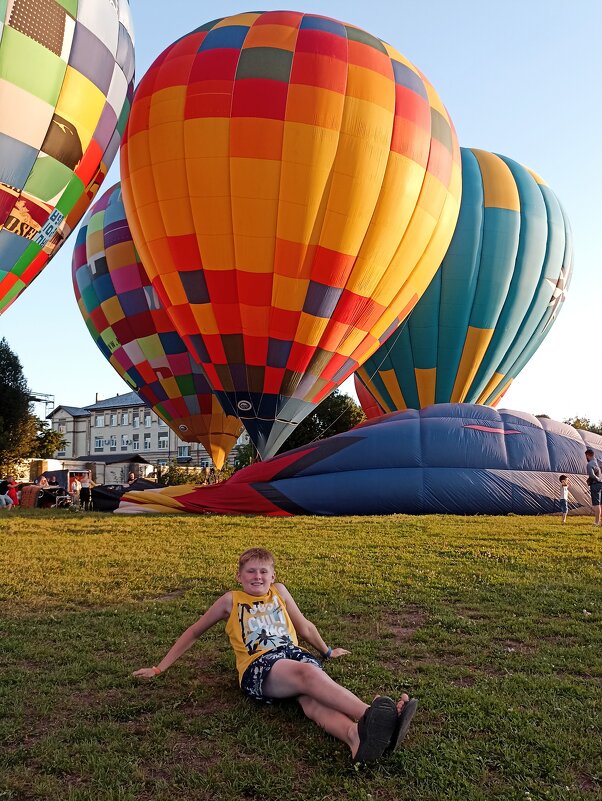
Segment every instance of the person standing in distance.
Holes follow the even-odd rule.
[[[587,463],[587,482],[590,489],[591,498],[594,515],[594,526],[601,526],[602,520],[602,471],[596,458],[593,449],[588,447],[585,452]]]

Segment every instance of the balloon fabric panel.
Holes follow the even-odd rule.
[[[133,36],[127,0],[100,0],[94,3],[52,0],[13,0],[1,5],[0,48],[0,314],[6,309],[35,278],[73,230],[92,201],[115,155],[133,94],[134,67]]]
[[[392,336],[358,371],[359,379],[385,411],[423,407],[433,403],[460,401],[496,404],[546,336],[559,311],[570,282],[573,261],[571,228],[556,196],[540,177],[505,156],[462,148],[463,195],[457,227],[440,269],[414,310],[406,325]]]
[[[241,416],[263,455],[274,452],[295,425],[355,369],[401,322],[431,279],[449,243],[458,213],[461,177],[455,132],[437,95],[420,73],[398,53],[368,33],[327,18],[288,12],[245,13],[208,24],[179,40],[157,59],[139,84],[122,149],[123,196],[135,241],[149,275],[179,333],[205,371],[224,408]]]
[[[89,331],[102,353],[122,377],[172,430],[185,442],[201,442],[219,469],[238,438],[242,428],[239,419],[225,414],[211,390],[201,369],[194,361],[177,333],[148,278],[135,250],[121,198],[121,189],[118,183],[106,192],[85,217],[77,237],[73,259],[73,283],[78,304]]]
[[[354,387],[360,404],[368,419],[373,419],[381,417],[385,414],[384,413],[376,400],[362,382],[356,373],[354,376]]]

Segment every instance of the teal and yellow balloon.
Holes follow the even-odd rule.
[[[383,411],[419,408],[435,403],[462,402],[496,405],[544,339],[556,319],[571,280],[573,257],[571,227],[557,196],[538,175],[509,158],[481,150],[461,149],[463,193],[458,223],[448,251],[437,274],[403,328],[389,339],[356,373]]]
[[[0,0],[0,314],[5,310],[38,275],[79,222],[97,192],[117,152],[133,94],[134,64],[133,36],[128,0]]]

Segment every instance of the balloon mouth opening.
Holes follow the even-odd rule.
[[[184,432],[188,431],[188,426],[182,424],[178,426],[178,427],[180,431]]]
[[[251,411],[252,407],[252,403],[246,400],[242,400],[237,403],[237,408],[241,411],[246,412]]]

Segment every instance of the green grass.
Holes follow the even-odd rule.
[[[602,637],[600,631],[602,539],[589,518],[571,518],[565,527],[554,517],[374,517],[370,518],[130,517],[35,510],[0,514],[0,801],[231,801],[238,799],[393,801],[590,801],[602,797]],[[345,747],[305,720],[293,701],[263,708],[248,701],[239,693],[229,645],[221,627],[213,629],[167,673],[150,683],[137,683],[128,675],[138,667],[157,663],[178,635],[221,593],[233,586],[237,555],[252,544],[269,547],[276,553],[278,574],[330,644],[348,647],[352,655],[328,664],[330,674],[368,701],[377,691],[397,696],[405,690],[419,699],[419,711],[404,749],[372,766],[354,769]]]

